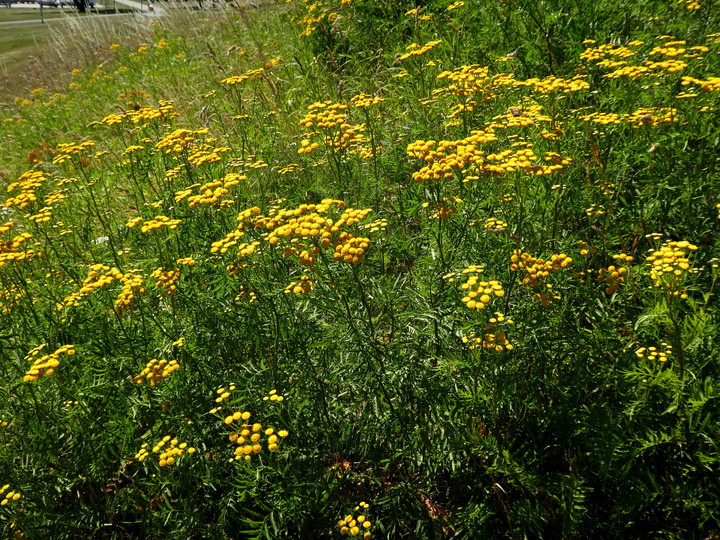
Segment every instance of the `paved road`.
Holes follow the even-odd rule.
[[[162,8],[158,7],[154,1],[152,4],[153,8],[152,12],[148,10],[148,2],[139,2],[132,0],[113,0],[118,3],[126,6],[135,8],[148,15],[152,15],[159,16],[164,14]]]

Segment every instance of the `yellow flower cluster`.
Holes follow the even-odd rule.
[[[277,393],[277,390],[273,389],[268,392],[268,395],[267,395],[263,397],[263,401],[271,401],[280,402],[284,401],[284,396]]]
[[[697,250],[697,246],[685,241],[666,241],[660,249],[652,252],[652,254],[645,259],[650,267],[650,275],[656,286],[665,289],[672,294],[686,298],[685,290],[682,285],[689,273],[698,271],[690,266],[689,252]]]
[[[11,485],[7,484],[0,488],[0,497],[3,497],[0,501],[0,506],[5,506],[12,502],[19,500],[21,498],[21,494],[12,490],[8,491]]]
[[[316,135],[320,135],[323,143],[329,148],[340,149],[351,149],[356,153],[366,156],[372,155],[372,150],[365,147],[369,140],[364,134],[365,130],[365,124],[351,125],[346,123],[347,117],[343,111],[347,109],[346,105],[329,101],[315,102],[308,107],[308,112],[299,124],[307,129],[321,130],[319,132],[313,131],[305,134],[298,150],[299,154],[309,154],[319,147],[319,143],[312,140]]]
[[[162,360],[152,359],[146,365],[142,372],[133,378],[133,381],[137,384],[148,383],[152,386],[156,386],[157,383],[167,378],[180,367],[176,360],[172,360],[160,359]]]
[[[459,275],[469,275],[468,279],[460,287],[467,293],[461,300],[468,308],[482,310],[491,301],[493,297],[502,297],[505,293],[500,282],[493,280],[486,281],[480,280],[479,276],[484,270],[482,266],[474,265],[463,270]],[[450,281],[454,281],[454,274],[446,276]]]
[[[229,434],[229,440],[238,445],[234,452],[234,457],[229,461],[250,460],[252,454],[259,454],[263,449],[263,434],[266,438],[267,449],[271,452],[278,450],[279,446],[279,440],[288,436],[288,430],[282,429],[276,432],[274,428],[270,427],[263,429],[263,425],[259,423],[250,424],[246,423],[252,416],[249,411],[236,411],[231,414],[224,417],[224,423],[234,428],[233,432]],[[219,409],[213,409],[216,413]],[[242,421],[241,424],[236,423]]]
[[[193,148],[191,154],[190,152],[187,158],[188,162],[194,166],[199,167],[208,163],[215,163],[222,160],[221,154],[231,151],[231,148],[227,147],[215,147],[207,143]]]
[[[350,149],[352,154],[358,154],[362,157],[368,159],[374,156],[372,149],[366,146],[370,139],[365,134],[366,128],[365,124],[357,124],[355,125],[343,124],[337,132],[324,136],[322,140],[327,147],[337,149]]]
[[[630,114],[625,114],[621,115],[613,113],[594,112],[578,116],[580,120],[604,125],[613,124],[619,124],[622,122],[626,122],[637,128],[644,126],[656,127],[663,124],[678,122],[677,114],[677,110],[673,108],[642,108]]]
[[[236,390],[236,384],[231,384],[227,389],[224,387],[219,388],[216,392],[217,392],[218,396],[214,401],[219,404],[230,397],[232,392]],[[213,409],[209,413],[213,414],[217,413],[220,409],[220,407]]]
[[[497,140],[492,132],[478,131],[473,131],[470,136],[460,140],[423,141],[419,140],[409,144],[407,148],[407,154],[428,163],[428,165],[413,173],[412,177],[416,182],[439,181],[446,178],[452,178],[455,171],[464,171],[472,165],[482,166],[484,153],[478,148],[478,144]]]
[[[584,256],[589,254],[593,254],[597,252],[597,248],[594,246],[590,246],[587,242],[583,241],[578,241],[576,246],[580,249],[580,254]]]
[[[488,163],[487,168],[498,175],[507,172],[513,172],[517,170],[531,168],[537,157],[531,147],[514,150],[505,150],[495,154],[490,154],[485,157],[488,162],[498,162],[496,163]]]
[[[179,166],[172,168],[166,170],[165,175],[165,179],[167,182],[171,182],[179,176],[180,174],[187,166],[182,162]]]
[[[511,154],[508,154],[509,158],[501,162],[497,167],[501,167],[503,172],[512,172],[519,168],[526,174],[533,174],[537,176],[548,175],[561,171],[572,162],[571,158],[563,156],[557,153],[548,151],[542,159],[548,164],[542,165],[528,162],[536,158],[532,150],[532,146],[528,144],[528,148],[522,150],[518,150]]]
[[[206,128],[202,128],[197,130],[182,129],[182,127],[164,135],[155,145],[155,150],[161,150],[164,154],[181,153],[186,149],[196,140],[198,135],[205,135],[210,131]]]
[[[300,166],[298,164],[294,163],[290,163],[290,164],[278,169],[278,173],[282,175],[290,174],[291,173],[300,170],[302,170]]]
[[[267,215],[263,215],[258,207],[245,210],[238,215],[239,224],[237,229],[226,234],[224,238],[213,243],[210,251],[224,253],[234,246],[238,246],[240,257],[250,256],[261,244],[260,240],[237,245],[239,241],[248,231],[268,231],[260,234],[262,241],[280,250],[284,258],[296,257],[300,266],[312,268],[322,248],[332,248],[333,260],[359,264],[363,259],[370,244],[370,238],[358,236],[346,228],[358,225],[373,210],[346,208],[344,201],[325,199],[318,204],[302,204],[295,208],[271,207]],[[309,293],[314,283],[308,275],[303,275],[299,281],[293,282],[286,287],[285,293]],[[248,265],[232,264],[228,267],[228,271],[235,274]]]
[[[167,227],[172,230],[176,229],[182,221],[181,219],[171,219],[163,215],[158,215],[153,219],[145,221],[141,227],[141,232],[146,233],[163,227]],[[137,217],[127,222],[126,226],[129,228],[135,227],[144,218]]]
[[[432,93],[435,96],[447,93],[460,97],[464,97],[474,94],[480,94],[484,101],[495,97],[495,89],[505,86],[513,88],[527,87],[541,94],[548,94],[558,91],[566,93],[589,89],[589,84],[584,79],[587,75],[577,75],[569,79],[550,76],[542,79],[534,78],[523,80],[515,79],[512,74],[500,73],[491,77],[488,73],[489,68],[476,65],[466,65],[450,71],[443,71],[438,75],[437,79],[447,79],[450,85],[439,88]]]
[[[319,147],[319,142],[313,142],[308,139],[303,139],[301,142],[301,146],[298,150],[298,154],[310,154]]]
[[[543,79],[531,78],[524,81],[516,81],[515,86],[520,86],[531,87],[537,92],[544,94],[548,94],[556,91],[560,91],[566,93],[589,89],[590,85],[584,79],[587,75],[577,75],[569,79],[560,78],[555,76],[550,76]]]
[[[684,87],[692,84],[700,86],[704,90],[708,92],[720,92],[720,77],[714,76],[716,77],[711,76],[706,80],[699,79],[691,77],[686,77],[684,76],[681,83]]]
[[[257,294],[246,285],[240,285],[240,291],[233,300],[240,302],[252,303],[257,301]]]
[[[686,48],[677,48],[672,45],[685,45],[685,41],[679,41],[675,42],[670,42],[661,47],[655,47],[650,51],[649,56],[655,55],[657,54],[672,57],[678,56],[686,52]]]
[[[232,76],[221,80],[220,82],[223,84],[230,85],[234,85],[239,84],[247,80],[249,80],[250,77],[246,75],[239,75],[235,76]]]
[[[284,288],[284,293],[289,294],[309,294],[315,282],[307,275],[302,275],[299,281],[292,282]]]
[[[179,442],[179,440],[168,435],[166,435],[152,448],[152,452],[158,454],[159,465],[162,467],[171,466],[176,463],[177,459],[186,453],[191,454],[196,452],[195,447],[188,447],[187,442]],[[135,458],[139,461],[143,461],[149,456],[148,443],[143,443],[140,450],[136,453]]]
[[[579,119],[585,122],[591,122],[603,125],[614,124],[620,124],[622,120],[621,115],[614,113],[604,113],[599,111],[595,111],[590,113],[579,116]]]
[[[625,65],[628,63],[624,61],[614,61],[609,59],[605,59],[598,62],[597,61],[597,65],[609,68],[613,68]]]
[[[11,310],[23,296],[24,294],[17,286],[11,285],[10,287],[4,288],[0,288],[0,312],[5,313],[9,313]],[[2,259],[2,254],[0,254],[0,268],[3,264]]]
[[[33,104],[33,101],[25,99],[20,97],[16,97],[14,100],[15,104],[21,107],[25,107],[29,106]]]
[[[586,209],[585,210],[586,215],[590,217],[597,216],[605,214],[605,211],[602,205],[596,204],[591,204],[591,206]]]
[[[379,97],[368,94],[359,94],[351,98],[351,102],[355,105],[356,108],[368,108],[372,106],[376,105],[384,101],[384,99]]]
[[[131,109],[122,114],[110,114],[102,119],[98,124],[110,125],[120,124],[126,121],[133,124],[138,124],[145,121],[153,120],[158,118],[163,120],[175,118],[179,116],[174,109],[174,101],[160,100],[158,108],[146,107],[142,107],[136,110]]]
[[[346,105],[329,101],[323,102],[316,102],[308,106],[308,112],[303,119],[300,120],[299,124],[307,129],[330,129],[338,127],[345,123],[346,116],[342,111],[348,109]]]
[[[91,140],[80,143],[64,143],[58,144],[57,149],[58,154],[53,160],[53,164],[62,164],[71,158],[71,156],[86,152],[91,147],[95,146],[95,142]]]
[[[472,265],[459,272],[454,272],[444,275],[443,278],[447,280],[451,283],[455,281],[458,278],[462,277],[467,274],[473,274],[475,273],[480,274],[484,272],[484,268],[483,265]]]
[[[678,122],[677,109],[673,108],[642,108],[627,116],[626,120],[634,127],[637,128],[644,126],[656,127],[661,124],[665,124]]]
[[[508,229],[509,225],[505,221],[495,218],[491,217],[486,219],[485,226],[486,229],[492,231],[499,231],[504,229]]]
[[[25,216],[26,218],[39,224],[50,221],[52,214],[53,206],[46,206],[39,209],[36,214]],[[60,202],[68,197],[61,191],[54,191],[46,196],[45,199],[46,204],[51,205],[57,202]]]
[[[339,240],[335,245],[335,253],[333,253],[333,259],[337,261],[342,260],[347,263],[360,264],[370,243],[370,239],[363,237],[356,237],[350,233],[344,232],[339,233]]]
[[[173,295],[176,288],[176,283],[180,276],[180,269],[174,269],[166,271],[161,268],[157,268],[151,275],[151,277],[156,279],[156,286],[159,288],[164,288],[168,295]]]
[[[628,47],[611,44],[604,44],[594,48],[587,48],[580,56],[580,60],[591,61],[598,61],[606,58],[609,56],[624,59],[635,55],[635,52],[628,48]]]
[[[141,151],[145,149],[145,147],[140,145],[129,145],[122,153],[122,155],[129,155],[133,153]]]
[[[494,316],[489,319],[488,323],[485,327],[485,332],[482,337],[477,337],[475,333],[471,333],[469,337],[463,336],[462,340],[464,344],[469,344],[469,349],[473,350],[479,347],[493,349],[500,352],[504,350],[513,350],[513,346],[508,340],[503,327],[513,325],[514,321],[505,317],[502,313],[496,312]]]
[[[268,242],[273,245],[277,244],[281,238],[296,237],[302,238],[315,237],[327,238],[323,233],[339,232],[339,226],[321,215],[328,210],[331,204],[335,204],[337,201],[325,200],[319,205],[302,205],[298,208],[299,212],[281,209],[276,212],[271,212],[271,219],[267,220],[262,219],[257,221],[272,231],[266,237]]]
[[[598,272],[597,283],[605,283],[605,294],[615,294],[622,284],[625,283],[625,276],[628,272],[627,267],[611,265],[606,268],[601,268]],[[632,262],[633,258],[623,253],[622,256],[614,255],[613,257],[618,258],[622,257],[621,261]]]
[[[52,217],[52,207],[43,207],[35,214],[29,214],[25,216],[28,220],[33,221],[38,224],[50,221]]]
[[[557,271],[568,266],[572,263],[572,258],[564,254],[553,254],[549,260],[545,260],[533,257],[528,253],[516,249],[511,257],[512,264],[509,268],[513,271],[523,269],[528,273],[527,277],[523,278],[523,284],[538,287],[538,280],[549,277],[551,271]]]
[[[248,80],[258,79],[265,76],[266,71],[280,64],[281,58],[278,57],[271,60],[263,67],[250,70],[242,75],[232,76],[221,80],[221,84],[232,85],[236,85],[244,82]]]
[[[114,306],[117,313],[128,308],[135,296],[135,291],[145,292],[142,286],[143,282],[143,277],[140,270],[131,270],[121,276],[122,287]]]
[[[326,6],[315,0],[301,0],[305,5],[307,13],[303,18],[298,20],[298,24],[304,28],[300,35],[301,37],[311,35],[317,28],[316,24],[326,20],[330,23],[337,19],[338,14],[332,11],[330,7]],[[341,8],[351,4],[353,0],[341,0],[340,5]]]
[[[649,347],[642,347],[636,350],[635,353],[638,358],[646,358],[651,361],[666,362],[672,354],[672,346],[664,342],[660,345],[664,347],[664,351],[660,351],[658,348],[653,346]]]
[[[495,85],[496,77],[489,77],[489,68],[474,64],[472,65],[463,65],[451,71],[449,70],[442,71],[437,77],[438,80],[447,80],[449,84],[433,91],[433,96],[437,96],[448,93],[458,97],[466,97],[472,94],[481,94],[484,100],[489,99],[494,96],[492,89]]]
[[[122,289],[115,303],[116,310],[121,310],[127,308],[134,297],[134,291],[137,290],[141,293],[146,292],[142,287],[142,276],[137,273],[139,271],[130,271],[124,274],[115,268],[110,267],[99,263],[91,265],[87,276],[83,281],[81,288],[76,292],[70,294],[61,303],[57,305],[57,309],[61,310],[66,307],[77,306],[82,298],[96,290],[111,284],[116,280],[122,283]]]
[[[372,524],[365,515],[369,508],[369,504],[363,501],[354,507],[354,511],[359,513],[356,518],[352,513],[347,514],[344,518],[339,520],[337,524],[340,534],[345,535],[358,536],[362,534],[363,539],[368,540],[371,538],[371,530]]]
[[[685,41],[676,41],[668,42],[661,46],[654,47],[647,56],[661,55],[667,58],[660,61],[645,60],[642,65],[628,65],[625,59],[635,56],[635,52],[627,47],[641,45],[643,41],[632,41],[625,47],[608,44],[593,48],[589,48],[579,57],[585,61],[596,62],[596,65],[614,69],[619,68],[603,76],[607,78],[614,78],[627,77],[633,80],[646,75],[660,75],[666,73],[672,73],[681,71],[689,65],[685,60],[672,59],[682,55],[686,60],[693,59],[702,59],[698,52],[707,52],[707,47],[702,46],[690,47],[691,53],[687,52],[686,48],[677,46],[685,45]]]
[[[239,239],[245,235],[244,231],[246,224],[250,219],[254,215],[260,214],[262,210],[258,207],[253,207],[238,213],[237,220],[240,224],[237,229],[225,235],[223,239],[213,242],[211,246],[211,252],[214,253],[218,252],[222,253],[226,253],[230,247],[237,245]]]
[[[236,173],[228,173],[221,180],[217,180],[203,184],[194,184],[175,193],[175,201],[178,202],[186,198],[190,207],[193,208],[199,205],[204,205],[208,206],[217,204],[219,200],[230,192],[230,188],[247,179],[247,177]],[[199,187],[198,194],[192,195],[194,189]]]
[[[281,209],[270,213],[270,218],[258,218],[258,223],[268,229],[273,229],[266,235],[266,239],[272,246],[284,239],[290,239],[289,253],[298,255],[308,266],[314,263],[313,254],[319,253],[319,247],[333,247],[335,260],[342,259],[346,262],[359,263],[356,257],[361,259],[370,242],[369,238],[357,237],[341,228],[359,224],[373,209],[346,209],[344,201],[325,199],[318,205],[302,205],[292,210]],[[343,211],[337,220],[323,216],[335,206]],[[301,241],[310,241],[314,243],[313,249],[307,251]],[[352,255],[350,260],[345,255]],[[342,253],[339,258],[336,253]]]
[[[665,60],[656,62],[649,61],[643,62],[647,67],[651,69],[657,69],[664,70],[670,73],[679,72],[686,68],[688,65],[686,62],[678,60]]]
[[[12,183],[7,186],[7,192],[10,193],[19,188],[21,192],[16,195],[7,199],[4,206],[8,207],[17,206],[22,209],[37,201],[37,196],[35,190],[40,187],[47,179],[42,171],[27,171],[20,176],[17,182]]]
[[[412,57],[419,56],[423,55],[435,47],[443,41],[441,40],[435,40],[427,43],[421,46],[416,43],[412,43],[412,44],[406,47],[406,52],[399,57],[399,60],[405,60]]]
[[[41,252],[36,251],[33,249],[26,248],[22,250],[23,244],[33,237],[30,233],[25,232],[6,240],[2,239],[3,235],[14,227],[13,222],[8,222],[0,226],[0,268],[4,266],[7,262],[29,259],[36,256],[40,256]]]
[[[434,219],[447,219],[457,212],[457,207],[453,205],[463,203],[463,200],[454,196],[443,198],[441,202],[434,205],[435,211],[430,217]],[[422,204],[423,209],[429,207],[430,203],[426,202]]]
[[[541,114],[542,106],[536,103],[527,103],[521,108],[513,106],[508,108],[505,114],[493,117],[491,124],[486,125],[486,128],[493,129],[506,129],[518,127],[524,127],[533,126],[540,122],[551,122],[553,119],[548,116]]]
[[[46,347],[46,343],[29,351],[25,359],[33,362],[32,367],[28,370],[23,379],[26,382],[34,382],[45,376],[50,376],[54,374],[55,370],[60,364],[60,355],[65,354],[69,356],[74,355],[76,351],[74,345],[65,345],[57,349],[55,352],[39,357],[40,352]]]
[[[536,164],[537,157],[530,144],[522,141],[513,144],[513,146],[526,146],[515,150],[507,150],[486,155],[479,149],[476,144],[496,140],[493,130],[488,132],[475,130],[470,137],[456,141],[417,141],[408,145],[407,154],[429,163],[413,174],[413,179],[418,182],[429,181],[437,181],[453,177],[455,171],[471,174],[463,182],[477,179],[476,174],[495,175],[519,171],[537,176],[548,175],[563,170],[572,160],[553,152],[546,152],[544,159],[547,165]],[[494,128],[499,126],[494,124]]]
[[[370,233],[379,232],[377,231],[385,230],[388,225],[388,221],[382,218],[365,225],[360,225],[359,228],[366,230]],[[720,213],[720,205],[718,205],[718,210]]]
[[[243,243],[238,245],[238,256],[242,258],[251,255],[255,252],[257,247],[262,243],[258,241],[254,241],[249,243]]]
[[[646,74],[650,73],[650,68],[643,66],[634,65],[632,66],[625,66],[618,69],[610,73],[604,75],[605,78],[614,78],[627,77],[634,80]]]
[[[701,5],[698,1],[694,0],[678,0],[677,4],[682,5],[684,5],[687,9],[691,10],[695,10],[700,9]]]
[[[511,257],[511,262],[510,269],[513,271],[524,271],[524,276],[521,281],[525,285],[537,289],[541,284],[545,285],[546,292],[536,292],[533,297],[540,302],[545,307],[552,303],[551,297],[558,300],[560,297],[552,294],[552,284],[546,282],[553,271],[558,271],[568,267],[572,262],[572,258],[565,254],[553,254],[550,259],[546,260],[540,258],[536,258],[529,254],[516,249]]]

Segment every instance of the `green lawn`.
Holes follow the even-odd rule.
[[[0,9],[0,23],[4,22],[21,21],[40,21],[40,10],[36,7],[16,7],[8,8],[3,5]],[[43,10],[43,15],[45,19],[59,18],[74,13],[74,9],[67,7],[62,9],[58,8],[45,7]],[[7,30],[8,26],[3,26],[2,34],[3,38]]]
[[[37,55],[48,42],[50,35],[50,27],[39,22],[33,22],[14,25],[4,25],[0,34],[0,79],[18,72],[27,63],[28,57]]]

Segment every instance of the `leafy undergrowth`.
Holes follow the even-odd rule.
[[[94,51],[92,65],[69,44],[63,62],[78,61],[57,86],[19,90],[0,106],[0,177],[7,193],[0,211],[0,483],[0,526],[7,537],[335,538],[636,537],[708,538],[720,528],[717,283],[720,274],[719,27],[709,2],[465,2],[343,2],[296,2],[254,10],[173,12],[158,20],[138,19],[134,28]]]

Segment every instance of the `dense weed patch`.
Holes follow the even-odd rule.
[[[102,46],[99,63],[77,63],[60,87],[19,91],[0,106],[2,200],[0,226],[0,526],[7,537],[186,537],[219,538],[444,537],[643,537],[708,538],[720,528],[717,285],[720,268],[719,130],[720,30],[709,2],[430,2],[423,5],[343,0],[339,3],[298,1],[254,11],[174,12]]]

